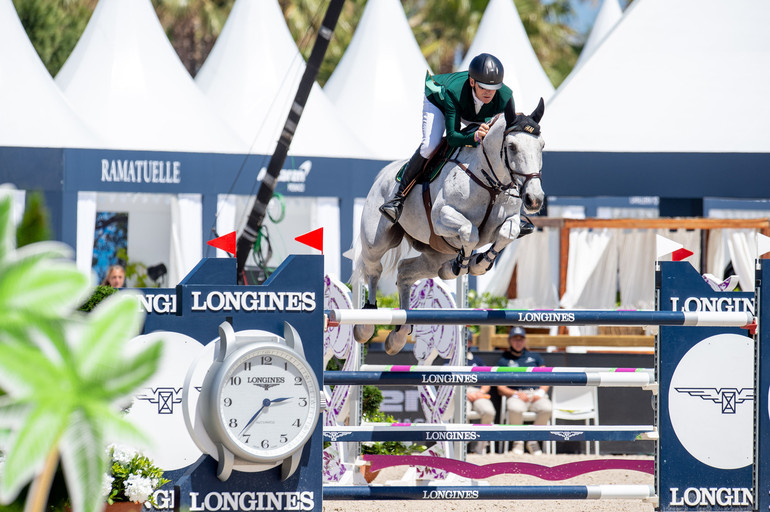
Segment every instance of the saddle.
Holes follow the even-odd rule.
[[[440,173],[443,167],[450,158],[452,151],[447,141],[446,137],[443,137],[437,148],[426,161],[423,168],[416,181],[417,184],[430,183],[436,179]],[[409,162],[407,161],[400,169],[396,176],[396,180],[400,182],[407,166]]]

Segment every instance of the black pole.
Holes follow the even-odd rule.
[[[244,280],[243,274],[245,263],[261,228],[265,215],[268,202],[272,197],[276,182],[285,160],[296,129],[313,84],[316,78],[343,6],[345,0],[331,0],[326,12],[298,88],[296,95],[275,150],[269,162],[265,175],[258,190],[255,202],[243,232],[238,239],[236,249],[238,282],[243,284]]]

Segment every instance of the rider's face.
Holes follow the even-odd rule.
[[[488,104],[494,97],[496,90],[493,90],[482,88],[475,80],[471,79],[471,85],[473,88],[477,98],[485,104]]]

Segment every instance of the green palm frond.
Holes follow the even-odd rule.
[[[39,243],[15,251],[10,221],[10,199],[0,200],[0,312],[0,387],[7,395],[0,397],[0,447],[6,456],[0,480],[0,501],[9,504],[30,481],[36,482],[28,492],[27,507],[33,512],[43,512],[52,474],[60,456],[73,512],[100,512],[105,499],[93,490],[100,488],[107,461],[105,440],[114,434],[123,439],[142,439],[140,432],[123,418],[116,404],[137,388],[158,369],[162,344],[158,342],[136,353],[127,353],[126,342],[139,334],[142,320],[135,296],[121,292],[109,297],[87,315],[76,310],[83,301],[89,289],[88,277],[77,270],[73,262],[61,259],[70,252],[59,244]]]

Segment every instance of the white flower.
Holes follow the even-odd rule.
[[[120,464],[125,465],[130,463],[137,454],[135,450],[129,447],[115,444],[111,444],[107,449],[112,451],[112,459]]]
[[[104,473],[102,481],[101,496],[108,496],[111,492],[114,479],[113,477]]]
[[[158,482],[157,479],[152,479],[134,474],[131,474],[126,480],[124,484],[125,488],[125,494],[131,502],[138,502],[142,503],[149,499],[150,496]]]

